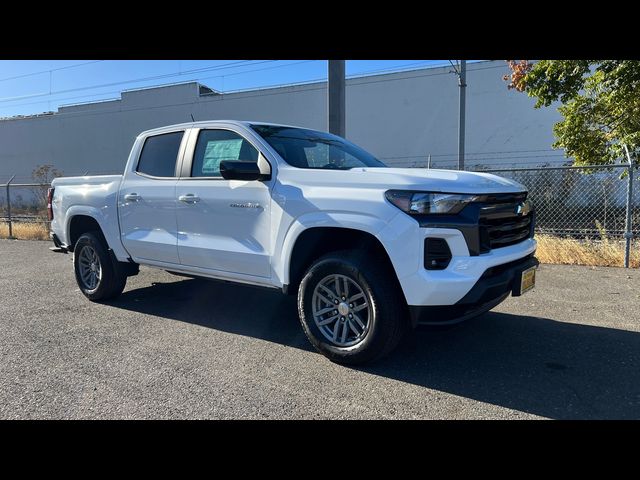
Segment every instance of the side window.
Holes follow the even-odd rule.
[[[220,162],[225,160],[238,161],[236,160],[258,162],[258,151],[245,139],[237,133],[227,130],[200,130],[194,154],[191,177],[221,177],[220,172]]]
[[[156,177],[175,177],[175,172],[177,157],[184,132],[182,131],[159,135],[151,136],[146,139],[141,152],[137,168],[137,172]]]

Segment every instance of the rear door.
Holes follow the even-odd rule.
[[[199,267],[208,270],[260,277],[270,277],[270,189],[273,181],[254,181],[224,180],[220,174],[220,161],[228,160],[258,161],[259,150],[238,131],[225,128],[210,128],[191,131],[190,144],[195,143],[195,147],[187,149],[182,176],[178,181],[176,189],[176,216],[178,227],[178,250],[181,264],[190,267]]]
[[[126,249],[135,261],[146,261],[179,264],[177,246],[176,203],[177,163],[184,149],[185,131],[182,130],[148,136],[143,145],[136,166],[130,171],[125,172],[125,177],[119,193],[119,213],[122,242]]]

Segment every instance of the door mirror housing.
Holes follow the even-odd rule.
[[[271,165],[261,153],[259,153],[257,162],[253,161],[245,161],[241,160],[235,161],[226,160],[220,162],[220,173],[223,178],[229,180],[261,181],[263,180],[271,180]]]
[[[220,173],[223,178],[229,180],[243,180],[248,181],[265,180],[270,178],[270,173],[268,174],[263,173],[257,163],[253,161],[230,161],[226,160],[221,162],[220,163]]]

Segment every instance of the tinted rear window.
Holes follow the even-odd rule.
[[[175,177],[175,172],[177,157],[184,132],[182,131],[147,137],[145,141],[138,164],[137,171],[144,174],[157,177]]]

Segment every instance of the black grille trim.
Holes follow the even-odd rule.
[[[522,215],[517,213],[518,207],[526,199],[526,195],[522,197],[505,198],[505,201],[486,203],[481,206],[479,214],[480,244],[480,253],[485,253],[496,248],[500,248],[516,244],[531,236],[533,230],[532,226],[533,218],[532,212]]]
[[[423,228],[450,228],[460,230],[466,241],[471,256],[477,256],[483,253],[488,253],[491,249],[500,248],[516,244],[528,238],[533,238],[534,234],[535,214],[533,210],[526,215],[516,214],[518,205],[526,201],[527,192],[518,192],[516,193],[492,194],[478,195],[478,199],[474,202],[470,203],[457,215],[411,215]]]

